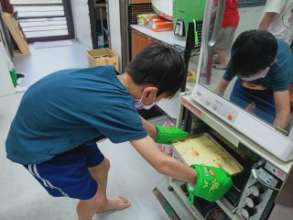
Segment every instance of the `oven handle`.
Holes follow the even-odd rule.
[[[264,181],[258,176],[257,171],[254,167],[251,171],[252,174],[256,181],[258,182],[269,189],[273,190],[274,191],[280,191],[280,188],[278,188],[271,186]]]

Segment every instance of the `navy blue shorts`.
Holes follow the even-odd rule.
[[[246,88],[241,85],[241,80],[238,79],[235,84],[230,97],[230,101],[231,101],[240,107],[245,109],[249,104],[253,103],[255,104],[255,108],[253,112],[252,113],[259,117],[261,119],[271,124],[272,124],[276,114],[274,99],[273,91],[271,90],[258,91],[252,90]]]
[[[52,159],[48,161],[38,164],[34,164],[24,165],[25,167],[34,177],[47,191],[51,195],[55,197],[68,197],[76,199],[85,200],[92,198],[96,193],[98,185],[91,175],[88,168],[96,166],[100,164],[104,159],[103,155],[98,148],[97,143],[88,143],[80,146],[72,150],[59,155]]]

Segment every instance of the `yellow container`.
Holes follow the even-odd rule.
[[[88,50],[88,55],[89,65],[93,67],[95,66],[104,65],[113,65],[118,72],[119,70],[119,61],[118,57],[111,49],[107,48],[103,48],[99,49]]]

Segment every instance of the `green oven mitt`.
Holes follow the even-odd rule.
[[[186,139],[189,135],[188,133],[179,128],[173,127],[164,127],[157,125],[156,126],[157,135],[155,139],[155,140],[157,143],[164,144],[168,144]]]
[[[194,186],[189,185],[187,186],[189,201],[192,205],[195,197],[199,197],[206,200],[210,202],[214,202],[222,198],[226,192],[230,189],[232,185],[232,181],[231,177],[227,172],[220,168],[213,167],[201,165],[192,165],[191,167],[195,170],[196,174],[196,182]]]

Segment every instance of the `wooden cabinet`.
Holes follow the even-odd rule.
[[[129,0],[129,3],[132,4],[140,4],[151,3],[151,0]]]
[[[160,42],[158,41],[153,39],[137,31],[133,30],[132,29],[131,46],[131,55],[132,59],[134,57],[142,50],[146,47],[152,44]]]

